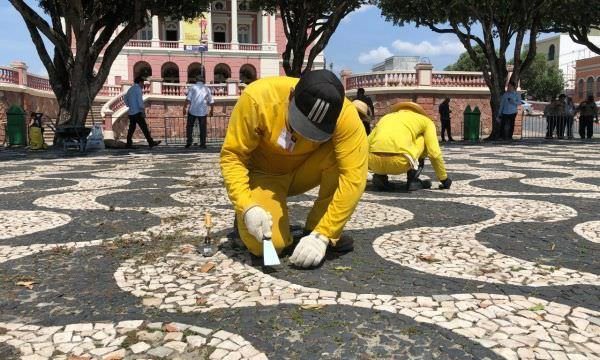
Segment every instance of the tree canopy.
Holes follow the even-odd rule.
[[[558,0],[533,0],[529,1],[515,0],[454,0],[450,1],[438,0],[421,1],[417,0],[379,0],[378,4],[387,19],[399,25],[413,23],[419,26],[426,26],[437,33],[446,34],[454,34],[463,45],[473,62],[478,65],[491,92],[490,101],[494,119],[496,118],[501,96],[504,91],[509,72],[507,66],[507,54],[510,44],[514,45],[513,57],[514,63],[511,80],[517,83],[523,71],[534,61],[536,53],[536,40],[538,33],[547,27],[552,17],[557,15],[553,11]],[[525,58],[521,58],[521,49],[527,37],[529,48]],[[476,45],[483,49],[483,58],[476,51]],[[492,138],[497,135],[499,129],[492,129]]]
[[[600,45],[597,41],[593,43],[589,36],[591,34],[600,35],[600,0],[563,0],[556,5],[556,13],[560,15],[553,19],[553,27],[548,30],[568,33],[573,41],[579,44],[587,46],[593,52],[600,54]]]
[[[564,88],[564,80],[562,72],[557,66],[549,65],[545,55],[539,53],[532,64],[522,73],[521,80],[521,88],[527,91],[527,94],[537,100],[544,101],[550,101],[554,97],[563,92]]]
[[[253,8],[260,9],[273,13],[279,11],[283,24],[284,31],[287,41],[285,49],[282,55],[284,72],[289,76],[300,76],[303,72],[312,68],[315,59],[324,49],[343,18],[356,9],[371,2],[367,0],[343,0],[339,1],[329,0],[314,1],[304,0],[255,0],[251,2]],[[308,50],[308,57],[305,55]]]
[[[481,62],[486,62],[485,56],[483,53],[483,49],[479,46],[475,46],[474,49],[477,55],[479,60],[477,62],[473,61],[471,57],[468,52],[463,52],[459,57],[455,63],[447,66],[444,70],[449,71],[481,71]]]
[[[73,125],[82,125],[89,111],[91,103],[106,81],[112,65],[117,56],[125,45],[149,20],[149,14],[179,18],[195,18],[208,9],[209,0],[37,0],[38,5],[50,19],[50,23],[24,0],[9,0],[24,20],[37,51],[49,75],[50,83],[60,105],[63,119]],[[55,49],[52,57],[43,42],[43,37],[47,38]]]

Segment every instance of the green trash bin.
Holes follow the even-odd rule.
[[[7,116],[6,133],[8,140],[9,146],[26,146],[27,144],[26,115],[23,109],[20,106],[12,105],[7,112]]]
[[[472,111],[470,105],[468,105],[464,112],[464,134],[463,139],[469,141],[479,141],[480,129],[480,121],[481,113],[477,105]]]

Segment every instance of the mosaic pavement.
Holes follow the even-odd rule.
[[[329,253],[323,266],[312,270],[295,270],[284,257],[282,266],[268,270],[249,257],[232,234],[233,214],[223,187],[215,153],[179,152],[170,149],[133,153],[104,153],[64,157],[51,154],[33,157],[6,152],[0,153],[0,359],[328,359],[600,359],[600,159],[600,143],[568,143],[502,146],[451,146],[444,149],[453,183],[451,191],[377,193],[369,187],[345,231],[355,239],[355,251],[341,256]],[[290,199],[291,223],[301,225],[316,195],[315,191]],[[210,259],[197,253],[207,232],[204,220],[206,211],[212,214],[211,234],[218,252]]]

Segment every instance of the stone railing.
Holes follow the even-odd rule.
[[[212,43],[212,48],[216,50],[231,50],[232,48],[231,43],[222,43],[214,42],[216,43]]]
[[[19,83],[19,72],[11,68],[4,67],[0,67],[0,83],[17,84]]]
[[[254,44],[240,43],[239,46],[239,50],[244,51],[261,51],[262,49],[262,45],[260,44]]]
[[[342,76],[347,90],[353,90],[359,88],[386,88],[409,87],[435,87],[444,88],[448,87],[461,88],[487,88],[482,72],[461,72],[439,71],[432,71],[432,66],[427,64],[417,65],[416,71],[393,71],[375,72],[359,74],[352,74],[348,72],[343,73]]]
[[[145,48],[152,47],[152,41],[150,40],[131,40],[125,45],[128,47],[134,47]]]
[[[113,97],[118,95],[122,92],[122,87],[117,85],[104,85],[102,89],[100,91],[98,95],[103,96]]]
[[[179,48],[180,44],[178,41],[160,41],[159,43],[161,48],[167,48],[174,49]]]
[[[48,78],[28,74],[27,77],[27,86],[33,89],[50,92],[52,89]]]
[[[480,72],[463,72],[437,71],[432,72],[432,86],[453,87],[487,87],[486,83],[482,73]]]

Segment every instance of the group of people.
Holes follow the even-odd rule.
[[[566,130],[567,139],[573,139],[573,126],[575,115],[579,113],[579,134],[582,139],[591,139],[593,135],[593,122],[598,120],[598,108],[591,94],[586,100],[576,107],[572,99],[562,93],[558,98],[554,98],[544,109],[544,113],[547,123],[546,139],[552,139],[555,133],[558,139],[564,139]]]
[[[441,188],[448,189],[452,182],[446,172],[433,121],[428,117],[422,107],[413,102],[398,103],[380,120],[372,131],[365,124],[373,112],[372,106],[359,98],[352,102],[346,98],[342,84],[332,72],[324,70],[306,72],[300,79],[282,76],[257,80],[246,88],[233,109],[221,153],[220,165],[228,195],[235,209],[238,230],[241,239],[250,252],[256,256],[262,255],[262,242],[267,239],[271,240],[279,254],[289,248],[292,252],[290,263],[305,269],[322,263],[327,251],[344,252],[353,249],[353,238],[342,234],[343,228],[352,215],[365,189],[369,170],[373,171],[373,183],[378,190],[395,190],[387,175],[407,174],[406,190],[415,190],[432,186],[419,178],[426,156],[430,158]],[[302,238],[295,244],[290,231],[287,202],[288,197],[304,193],[319,186],[318,195],[307,217]]]
[[[200,132],[200,138],[199,147],[205,150],[207,135],[207,117],[213,115],[214,106],[214,101],[210,90],[205,84],[204,76],[202,74],[197,76],[196,83],[189,88],[183,110],[183,115],[187,116],[186,129],[186,143],[185,148],[190,148],[193,141],[193,128],[198,121]],[[136,126],[139,126],[147,141],[150,148],[159,145],[162,141],[154,141],[152,137],[146,121],[146,116],[143,97],[143,88],[145,79],[142,77],[137,77],[134,81],[133,86],[129,89],[124,97],[124,103],[128,106],[129,126],[127,137],[127,148],[133,147],[132,141]]]

